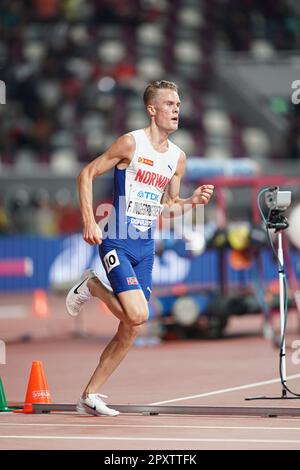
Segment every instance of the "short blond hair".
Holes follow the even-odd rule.
[[[158,80],[150,83],[146,88],[144,92],[143,99],[145,106],[147,106],[149,102],[150,102],[157,92],[158,90],[163,89],[169,89],[178,92],[178,90],[177,85],[173,82],[165,80]]]

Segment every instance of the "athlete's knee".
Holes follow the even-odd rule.
[[[129,318],[129,322],[133,327],[137,327],[144,324],[148,319],[148,312],[142,312],[144,313],[140,313]]]
[[[136,327],[143,324],[144,323],[148,320],[149,313],[148,308],[140,307],[135,307],[137,308],[133,308],[130,312],[126,312],[127,314],[128,322],[131,326]]]
[[[132,325],[136,327],[139,326],[143,325],[148,319],[148,315],[140,315],[136,317],[134,317],[131,321]]]

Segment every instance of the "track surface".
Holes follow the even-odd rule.
[[[133,347],[120,367],[101,391],[109,396],[108,403],[129,404],[166,404],[179,405],[300,407],[300,400],[279,400],[247,402],[244,397],[263,395],[277,396],[281,394],[281,388],[278,378],[278,350],[260,334],[262,319],[258,316],[232,319],[227,332],[227,337],[221,340],[178,341],[166,342],[150,347]],[[300,449],[300,418],[280,418],[164,415],[152,416],[123,414],[115,418],[85,416],[72,413],[55,413],[40,415],[0,413],[0,449],[103,449],[108,451],[128,449],[158,450],[229,449]],[[0,326],[7,340],[6,363],[0,369],[8,402],[24,402],[31,364],[33,360],[42,360],[53,403],[75,403],[96,365],[100,353],[115,330],[117,323],[112,316],[99,312],[99,307],[93,304],[80,320],[75,321],[65,316],[61,298],[52,299],[52,316],[46,319],[37,319],[30,316],[17,320],[0,319]],[[287,382],[293,390],[300,391],[300,367],[292,361],[293,349],[288,349],[287,372],[291,379]],[[28,331],[34,331],[32,340],[27,342],[13,341],[14,335],[20,338],[22,320]],[[28,299],[20,297],[19,302],[29,307]],[[287,341],[288,345],[298,336],[291,333]],[[294,330],[296,313],[290,320]],[[75,337],[79,333],[85,332],[86,337]]]

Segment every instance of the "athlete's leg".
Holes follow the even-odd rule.
[[[150,254],[138,263],[133,269],[131,265],[126,272],[125,280],[127,285],[127,289],[130,287],[126,282],[133,282],[137,281],[140,288],[119,292],[116,296],[117,301],[119,302],[124,313],[126,321],[121,321],[117,333],[101,355],[99,363],[84,392],[84,396],[90,393],[95,393],[106,381],[126,355],[133,343],[139,331],[139,325],[142,325],[148,318],[149,311],[148,308],[148,301],[150,297],[152,280],[153,254]],[[114,276],[110,276],[110,280],[111,284],[117,286],[122,284],[116,282],[118,274],[124,274],[126,260],[119,255],[120,264],[114,268]],[[125,285],[123,282],[123,287],[125,290]],[[120,266],[122,264],[122,272]],[[134,283],[131,287],[135,287]]]
[[[121,320],[116,334],[102,353],[97,367],[83,393],[84,398],[89,394],[96,393],[107,380],[124,358],[131,347],[141,325],[148,319],[149,310],[147,301],[150,295],[149,291],[146,287],[151,285],[151,274],[153,262],[153,254],[149,255],[148,260],[143,260],[139,263],[135,263],[135,267],[132,266],[132,258],[122,250],[108,246],[101,254],[101,258],[106,270],[107,275],[114,292],[110,292],[97,278],[91,279],[89,283],[89,288],[93,296],[99,296],[102,300],[106,299],[108,304],[112,308],[112,312]],[[142,278],[138,280],[137,271]]]
[[[147,320],[148,316],[148,305],[142,290],[138,289],[127,291],[117,294],[128,318],[130,313],[130,321],[125,322],[121,321],[116,334],[107,346],[101,355],[99,363],[83,393],[83,397],[85,397],[91,393],[96,393],[107,380],[127,354],[135,339],[139,330],[139,326]]]
[[[127,317],[122,305],[119,300],[116,294],[102,283],[97,277],[89,279],[88,284],[87,284],[92,296],[98,298],[103,301],[112,313],[121,321],[125,322],[127,321]]]

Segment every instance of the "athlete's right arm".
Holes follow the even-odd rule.
[[[91,245],[97,244],[101,244],[102,240],[102,233],[100,228],[96,222],[93,211],[93,196],[92,185],[95,177],[100,176],[119,164],[123,163],[127,165],[130,163],[135,149],[135,142],[133,136],[128,134],[125,134],[117,139],[104,153],[95,159],[82,170],[78,177],[78,187],[80,206],[83,223],[83,237],[85,241]]]

